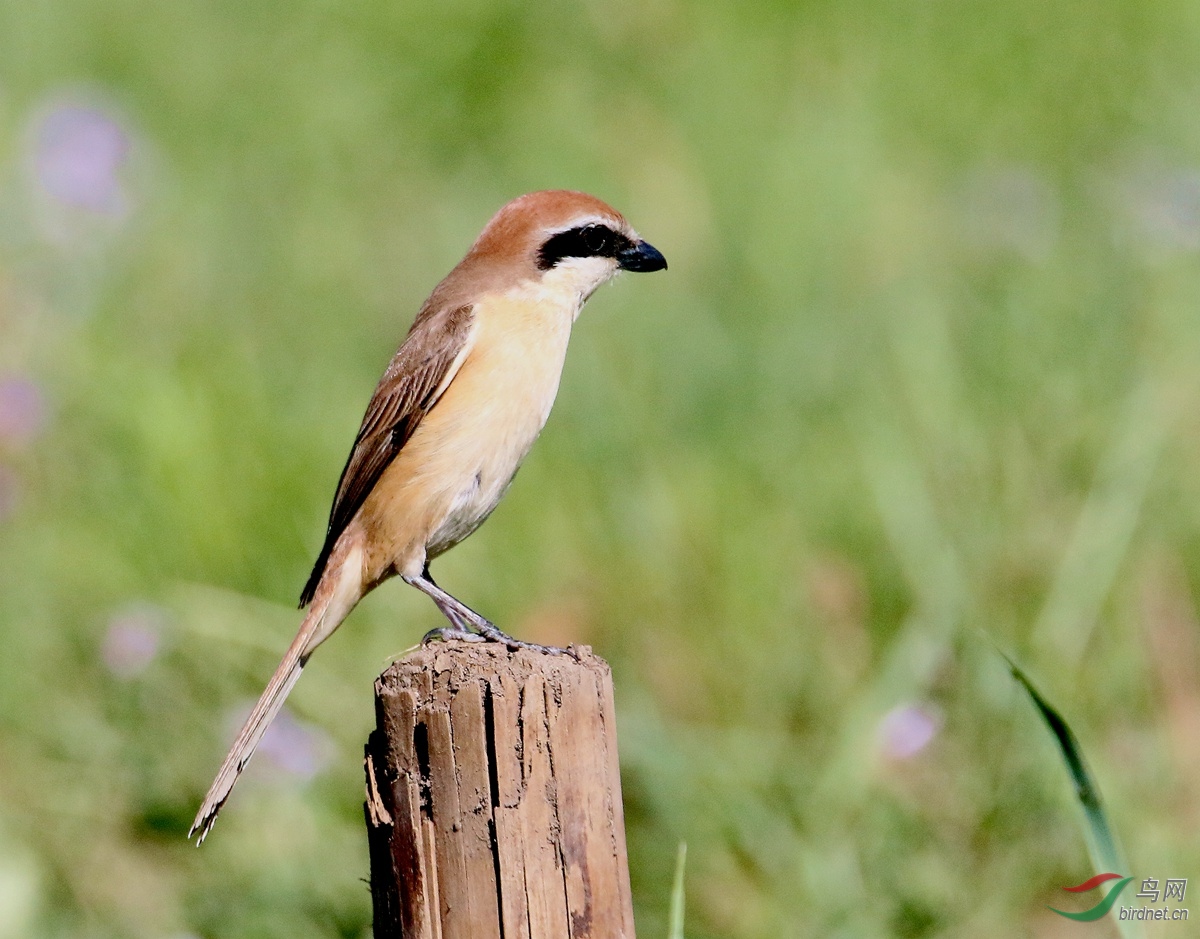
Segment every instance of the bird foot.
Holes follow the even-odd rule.
[[[553,655],[569,655],[578,661],[580,657],[574,647],[566,649],[519,640],[505,633],[489,621],[484,621],[473,624],[478,631],[479,635],[488,641],[496,642],[505,644],[509,650],[514,651],[522,649]]]
[[[574,646],[567,649],[523,641],[510,636],[488,621],[471,624],[477,631],[457,626],[448,626],[435,628],[428,631],[420,641],[423,646],[435,641],[447,641],[458,640],[475,643],[482,642],[494,642],[503,644],[512,652],[522,649],[552,655],[569,655],[580,661],[580,656]]]
[[[443,641],[460,640],[470,642],[481,642],[488,641],[481,635],[466,629],[450,626],[431,629],[422,637],[421,643],[422,647],[434,641]]]
[[[432,579],[427,570],[420,576],[402,575],[409,584],[418,588],[432,599],[452,625],[431,630],[422,641],[422,645],[435,639],[447,640],[458,639],[475,642],[484,641],[503,643],[511,652],[522,649],[552,655],[569,655],[581,662],[580,652],[574,647],[565,649],[528,642],[509,636],[480,614],[476,612],[440,588]]]

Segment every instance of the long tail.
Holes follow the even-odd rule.
[[[269,726],[282,707],[312,652],[336,629],[354,607],[361,595],[360,578],[353,576],[354,564],[345,564],[335,577],[326,577],[296,636],[241,729],[210,787],[188,834],[189,839],[198,832],[197,845],[203,843],[242,771],[250,759]],[[361,556],[352,551],[347,561],[361,561]]]

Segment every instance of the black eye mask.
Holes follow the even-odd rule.
[[[632,247],[633,243],[628,237],[602,224],[591,224],[570,229],[551,236],[541,247],[538,254],[538,267],[542,270],[549,270],[565,257],[593,257],[616,258],[623,251]]]

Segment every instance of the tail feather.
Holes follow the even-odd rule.
[[[286,698],[296,683],[309,656],[342,622],[361,596],[361,553],[351,550],[347,563],[341,566],[337,578],[323,578],[315,599],[296,636],[241,729],[210,787],[188,834],[189,838],[198,833],[197,845],[203,843],[243,769],[249,761],[269,726],[282,707]]]
[[[189,838],[198,832],[197,845],[202,843],[211,829],[220,810],[269,726],[282,707],[287,696],[300,676],[305,660],[301,643],[302,633],[293,643],[242,727],[208,791],[188,834]]]

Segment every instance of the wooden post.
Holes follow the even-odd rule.
[[[579,659],[506,649],[496,643],[431,643],[388,668],[376,682],[377,727],[366,747],[367,817],[376,939],[635,939],[618,766],[612,681],[608,665],[583,647]]]

